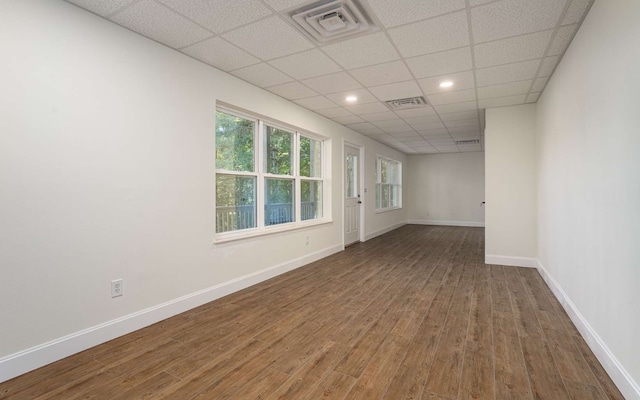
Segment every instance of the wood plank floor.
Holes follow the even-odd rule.
[[[624,399],[595,358],[536,270],[484,265],[484,229],[409,225],[314,263],[0,384],[1,399],[350,399],[552,399]]]

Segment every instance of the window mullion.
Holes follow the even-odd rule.
[[[257,227],[259,230],[263,230],[265,226],[264,222],[265,220],[265,193],[264,170],[264,124],[262,120],[258,120],[258,124],[256,143],[256,161],[257,183]]]
[[[299,160],[300,158],[300,133],[295,131],[294,135],[293,152],[294,152],[293,157],[294,166],[293,171],[295,179],[294,185],[295,191],[294,198],[295,208],[295,223],[297,224],[301,222],[301,210],[302,206],[301,191],[300,164]]]

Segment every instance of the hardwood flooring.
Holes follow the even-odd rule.
[[[623,399],[535,269],[484,265],[484,229],[409,225],[314,263],[0,384],[0,398],[5,399],[336,399],[418,399],[440,400],[463,399]]]

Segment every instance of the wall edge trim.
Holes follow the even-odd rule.
[[[535,268],[538,266],[538,262],[536,258],[522,257],[511,256],[497,255],[493,255],[485,254],[485,264],[490,264],[506,266],[525,267],[531,268]]]
[[[0,383],[105,342],[153,324],[235,292],[344,250],[344,244],[338,244],[294,259],[271,267],[227,281],[133,313],[106,322],[0,358]]]
[[[385,228],[380,229],[365,235],[365,241],[369,240],[386,233],[399,228],[407,224],[407,221],[403,221],[392,225]]]
[[[406,222],[409,224],[430,225],[441,226],[451,226],[474,227],[485,227],[485,222],[465,221],[458,221],[436,220],[428,220],[410,219]]]
[[[628,399],[633,399],[640,400],[640,387],[617,359],[586,319],[580,312],[567,294],[539,260],[537,260],[537,268],[540,274],[564,309],[586,342],[606,371],[622,393]]]

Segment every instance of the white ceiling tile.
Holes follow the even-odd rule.
[[[276,10],[279,11],[299,6],[308,4],[310,0],[264,0],[267,4]]]
[[[384,130],[386,128],[396,128],[400,127],[409,128],[409,125],[404,122],[403,120],[398,119],[396,120],[392,120],[380,121],[372,122],[374,125]]]
[[[451,146],[455,146],[455,142],[450,138],[446,139],[442,139],[438,140],[434,139],[427,139],[428,142],[434,146],[442,147]]]
[[[337,72],[341,71],[340,67],[322,52],[316,49],[296,54],[270,61],[270,64],[275,67],[296,79],[304,79]]]
[[[276,69],[265,63],[261,63],[232,71],[232,74],[253,84],[262,87],[268,87],[292,81],[292,79]]]
[[[387,111],[378,112],[369,114],[361,114],[362,118],[363,118],[368,121],[372,122],[388,120],[399,120],[399,119],[396,114],[392,112],[387,110]]]
[[[437,16],[461,9],[465,7],[465,0],[441,0],[419,1],[413,2],[409,8],[404,4],[407,2],[400,0],[393,1],[387,0],[368,0],[368,3],[378,18],[382,23],[387,28]]]
[[[368,104],[364,104],[348,106],[346,107],[348,111],[358,115],[367,114],[387,112],[390,110],[381,103],[370,103]]]
[[[463,137],[471,135],[472,136],[476,136],[480,134],[480,129],[477,127],[470,126],[472,127],[466,126],[468,127],[454,127],[448,128],[449,133],[454,137]]]
[[[530,87],[532,83],[532,80],[527,80],[525,81],[520,81],[496,85],[482,87],[478,88],[478,99],[484,99],[508,96],[513,95],[520,94],[524,94],[528,92]]]
[[[470,46],[457,49],[430,54],[407,59],[407,63],[409,67],[414,74],[416,78],[421,78],[470,70],[473,66]]]
[[[424,116],[412,117],[404,118],[405,121],[410,124],[423,124],[427,123],[440,122],[440,119],[438,115],[430,115],[428,116]]]
[[[394,134],[398,135],[402,134],[411,133],[416,134],[415,130],[409,126],[400,126],[396,127],[387,127],[383,130],[388,133],[394,135]]]
[[[533,103],[537,102],[538,99],[541,93],[542,92],[534,92],[536,93],[531,93],[527,96],[526,101],[526,103]]]
[[[503,97],[499,98],[489,99],[479,101],[479,107],[484,109],[489,108],[500,107],[512,105],[523,104],[525,101],[526,97],[525,93],[520,95]]]
[[[401,54],[405,57],[411,57],[455,48],[469,45],[469,38],[467,18],[464,11],[454,13],[405,26],[391,29],[388,32]]]
[[[458,146],[433,146],[441,153],[456,153],[461,151],[456,147]]]
[[[218,0],[214,1],[206,0],[158,0],[183,15],[209,29],[217,33],[220,33],[234,28],[257,20],[271,14],[271,11],[258,0]]]
[[[469,111],[453,113],[445,114],[442,115],[441,118],[446,123],[448,121],[464,120],[469,119],[476,118],[478,117],[478,113],[474,110],[475,111]]]
[[[474,46],[475,59],[477,68],[480,68],[539,58],[544,55],[554,30],[545,30],[547,31],[538,32],[521,36],[509,38],[481,44]]]
[[[470,127],[479,129],[479,123],[478,119],[470,119],[466,120],[461,120],[449,121],[445,122],[445,127],[449,128]]]
[[[421,136],[415,132],[412,128],[408,128],[411,130],[406,130],[395,132],[392,131],[395,129],[406,129],[404,128],[388,128],[385,130],[389,131],[389,135],[393,136],[393,137],[398,139],[401,140],[404,138],[408,140],[413,140],[422,139],[422,136]]]
[[[477,110],[477,105],[476,101],[469,101],[471,102],[458,103],[436,106],[434,107],[439,114],[443,114],[450,113],[466,111]]]
[[[407,98],[422,95],[422,91],[415,81],[409,81],[378,86],[369,88],[370,92],[382,101]]]
[[[552,57],[547,57],[543,59],[538,75],[540,77],[550,76],[553,72],[555,68],[559,61],[560,57],[558,56],[550,56]]]
[[[212,36],[212,33],[166,7],[151,0],[143,0],[119,12],[109,19],[114,22],[150,38],[174,48],[179,48],[184,47],[206,38]]]
[[[580,21],[591,4],[593,0],[573,0],[570,5],[563,19],[561,24],[564,25],[580,22]]]
[[[317,113],[318,113],[329,118],[342,117],[354,115],[342,107],[338,107],[334,108],[325,109],[317,111]]]
[[[197,43],[182,50],[182,52],[197,59],[222,70],[227,71],[240,68],[261,62],[261,61],[242,50],[226,41],[220,37],[215,37]]]
[[[283,21],[278,16],[273,16],[229,32],[223,35],[224,38],[259,58],[266,60],[273,59],[309,49],[313,46],[305,37]]]
[[[471,24],[475,43],[479,43],[553,28],[557,23],[567,0],[504,0],[471,9]]]
[[[424,138],[430,142],[438,142],[443,141],[441,142],[445,143],[445,141],[453,142],[450,135],[449,134],[446,129],[439,129],[439,131],[445,132],[439,134],[428,132],[422,132],[421,134]]]
[[[378,32],[346,41],[341,42],[325,46],[323,50],[340,65],[347,69],[353,69],[386,62],[396,60],[400,58],[391,43],[383,32]]]
[[[349,73],[365,86],[376,86],[396,82],[404,81],[412,79],[411,73],[402,61],[394,61],[392,62],[361,68],[350,70]]]
[[[350,90],[361,88],[361,85],[354,79],[345,72],[342,72],[308,79],[301,82],[322,94],[339,93]]]
[[[438,130],[445,129],[444,123],[440,122],[433,122],[431,123],[411,124],[411,125],[414,129],[420,133]]]
[[[474,88],[475,84],[474,76],[472,71],[463,72],[420,79],[418,81],[424,92],[427,95]],[[449,88],[442,88],[439,86],[442,81],[450,81],[455,84]]]
[[[401,118],[407,118],[421,116],[435,115],[435,111],[432,107],[426,106],[428,107],[421,107],[410,109],[402,110],[398,110],[394,112]]]
[[[542,78],[537,78],[534,82],[531,88],[532,93],[533,92],[541,92],[544,88],[549,78],[550,77],[544,77]]]
[[[357,101],[354,103],[361,104],[365,104],[379,101],[365,89],[354,89],[352,90],[330,94],[326,95],[326,97],[338,104],[345,106],[355,104],[346,100],[346,96],[353,96],[357,97]]]
[[[476,96],[475,89],[466,89],[468,90],[463,90],[429,95],[428,99],[431,105],[439,105],[464,102],[475,100]]]
[[[378,128],[372,124],[367,122],[366,122],[361,123],[349,124],[347,126],[352,129],[357,131],[362,130],[371,130],[380,129]]]
[[[578,25],[574,24],[572,25],[563,26],[558,29],[556,34],[546,55],[558,55],[563,53],[566,49],[573,38],[577,29]]]
[[[332,108],[336,106],[336,104],[332,102],[323,96],[316,96],[314,97],[306,98],[302,99],[294,100],[294,102],[302,106],[311,110],[318,110]]]
[[[371,137],[377,140],[386,137],[388,137],[388,135],[384,133],[381,129],[377,128],[372,128],[374,129],[367,130],[363,130],[357,131]]]
[[[280,96],[291,100],[310,97],[319,95],[314,91],[298,82],[291,82],[275,86],[269,87],[266,89]]]
[[[538,59],[523,62],[481,69],[477,69],[476,74],[477,82],[478,86],[486,86],[510,82],[531,79],[535,76],[540,60]]]
[[[364,122],[364,120],[358,116],[352,115],[353,116],[337,117],[332,118],[334,121],[344,125],[349,124]]]
[[[495,1],[496,0],[469,0],[469,4],[472,6],[476,6],[484,4]]]
[[[68,1],[81,7],[91,11],[102,16],[106,16],[113,13],[127,5],[131,4],[134,0],[112,0],[108,1],[100,0],[68,0]]]

